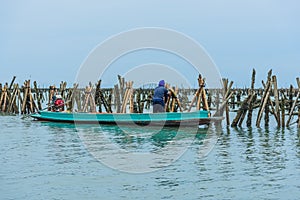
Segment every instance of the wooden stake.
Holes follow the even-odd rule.
[[[285,127],[285,102],[284,93],[281,97],[281,119],[282,119],[281,123],[281,127]]]
[[[119,113],[120,113],[121,108],[120,93],[118,85],[116,84],[114,87],[114,94],[115,100],[116,112]]]
[[[271,69],[268,73],[267,83],[266,84],[263,96],[261,101],[261,105],[259,110],[258,115],[256,122],[256,126],[258,127],[260,126],[260,122],[262,117],[262,113],[265,108],[266,105],[269,98],[271,87],[271,77],[272,71]]]
[[[251,105],[253,98],[255,95],[254,93],[250,93],[248,97],[248,99],[245,105],[244,104],[244,108],[238,124],[238,126],[242,127],[241,126],[243,121],[246,115],[247,111],[248,110],[250,105]]]
[[[300,82],[299,78],[297,78],[298,90],[297,95],[290,109],[289,116],[288,120],[287,121],[286,126],[289,126],[292,115],[297,102],[298,102],[298,99],[300,95]]]
[[[27,114],[26,111],[26,105],[28,93],[29,90],[28,85],[26,80],[24,84],[24,89],[23,102],[21,110],[21,114]]]
[[[298,120],[297,127],[300,128],[300,105],[298,105]]]

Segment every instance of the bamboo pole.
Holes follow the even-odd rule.
[[[13,112],[13,106],[15,102],[17,93],[17,89],[18,85],[17,83],[15,86],[14,84],[14,88],[12,93],[11,100],[9,103],[8,109],[7,112],[9,113]]]
[[[294,108],[295,108],[296,104],[298,101],[298,99],[300,95],[300,82],[299,78],[295,79],[297,80],[298,87],[298,91],[295,99],[291,107],[289,112],[289,116],[287,121],[286,126],[289,126],[290,122],[293,112]]]
[[[297,127],[298,128],[300,128],[300,105],[298,105],[298,118],[297,122],[298,120]]]
[[[200,94],[201,94],[203,89],[201,86],[199,94],[197,96],[197,104],[196,109],[199,110],[201,109],[201,98]]]
[[[174,92],[174,89],[171,88],[173,92],[172,93],[172,98],[171,111],[174,112],[175,111],[175,107],[177,96],[177,91],[175,91],[179,89],[177,87]]]
[[[134,82],[130,81],[126,83],[126,90],[124,95],[123,104],[122,102],[122,106],[121,110],[122,108],[122,113],[126,113],[126,108],[128,101],[130,98],[130,96],[132,92],[132,87],[133,83]]]
[[[130,106],[129,107],[130,113],[134,113],[134,95],[135,97],[134,93],[133,84],[132,86],[133,82],[131,82],[130,85],[130,89],[129,104]]]
[[[26,107],[28,92],[29,88],[28,87],[27,81],[25,81],[24,84],[24,90],[23,101],[21,110],[21,114],[26,114]]]
[[[55,91],[56,89],[54,85],[49,87],[49,91],[48,106],[49,106],[48,111],[50,111],[52,107],[51,104],[52,106],[52,99],[55,94]]]
[[[32,114],[34,111],[33,100],[31,92],[30,84],[30,80],[28,80],[27,83],[28,91],[28,95],[27,93],[29,100],[29,110]]]
[[[281,123],[281,127],[285,127],[285,99],[283,94],[281,97],[281,121],[282,119]]]
[[[247,104],[247,103],[250,98],[250,96],[248,96],[243,102],[239,110],[238,111],[236,116],[231,124],[231,127],[235,127],[237,126],[240,119],[242,115],[245,111],[246,110],[248,105]]]
[[[223,100],[226,99],[227,96],[229,92],[229,89],[232,85],[229,87],[228,86],[228,79],[223,79],[223,82],[225,93],[223,97]],[[226,102],[225,107],[225,109],[226,123],[228,127],[230,124],[229,114],[229,110],[227,102]],[[224,109],[222,109],[221,111],[222,113]]]
[[[267,83],[266,83],[262,99],[261,100],[261,105],[259,110],[258,115],[256,122],[256,126],[258,127],[260,126],[260,122],[262,117],[262,113],[265,108],[266,105],[269,98],[271,87],[271,77],[272,71],[271,69],[268,73]]]
[[[213,116],[221,116],[221,115],[220,111],[224,109],[227,103],[233,94],[235,92],[232,91],[228,96],[222,103],[220,106],[220,109],[218,111],[217,110]]]
[[[118,77],[120,87],[120,91],[121,99],[124,99],[124,94],[125,96],[124,90],[125,82],[124,78],[122,78],[119,74]]]
[[[16,76],[13,76],[13,78],[11,82],[9,88],[8,86],[8,90],[11,90],[13,85],[16,78]]]
[[[251,85],[251,91],[254,91],[255,79],[256,72],[254,68],[252,71]]]
[[[118,86],[117,83],[114,87],[114,92],[115,102],[116,112],[119,113],[120,113],[121,108],[120,95],[120,91]]]
[[[5,85],[1,90],[0,104],[0,110],[3,111],[2,105],[3,105],[4,94],[6,89],[5,90]]]
[[[172,105],[172,112],[174,112],[175,107],[175,103],[177,103],[178,107],[180,110],[180,112],[183,112],[182,108],[181,103],[178,97],[178,88],[177,86],[175,92],[174,89],[170,88],[167,89],[171,92],[171,96],[173,100],[174,98],[174,105]]]
[[[245,105],[245,110],[243,110],[243,111],[240,118],[238,125],[239,126],[241,127],[243,121],[246,115],[248,108],[249,110],[249,106],[250,106],[255,95],[254,93],[250,93],[249,95],[249,99],[247,101]]]
[[[254,104],[255,100],[256,102],[257,94],[253,92],[253,98],[249,105],[248,113],[247,118],[247,119],[246,123],[247,127],[251,127],[252,120],[252,116]]]
[[[130,85],[128,81],[126,84],[126,89],[124,95],[123,101],[122,102],[121,113],[126,113],[126,108],[129,94],[130,90],[129,87]]]
[[[203,110],[209,111],[209,108],[207,100],[206,93],[205,89],[203,88],[201,95],[202,100],[203,104]]]
[[[254,107],[253,105],[255,101],[257,96],[254,90],[255,88],[254,89],[255,82],[255,78],[256,72],[254,68],[252,71],[251,85],[251,89],[250,92],[251,92],[253,96],[252,95],[252,99],[249,103],[248,112],[247,119],[246,123],[247,127],[251,127],[252,119],[253,107]]]
[[[189,113],[191,110],[191,109],[196,101],[197,97],[198,97],[200,92],[200,88],[198,88],[192,100],[189,108],[188,111]]]
[[[82,111],[84,112],[88,112],[88,109],[90,101],[90,97],[92,89],[92,87],[88,86],[86,86],[85,90],[85,94],[84,99]],[[91,108],[91,103],[90,106]]]
[[[74,103],[75,98],[77,89],[78,88],[78,84],[74,83],[73,86],[73,88],[71,90],[70,89],[68,94],[67,97],[66,110],[70,111],[71,112],[73,111]]]
[[[294,86],[290,85],[289,94],[288,93],[289,99],[288,103],[289,105],[289,113],[290,113],[292,108],[293,102],[293,87]]]
[[[7,85],[5,85],[4,88],[3,93],[2,91],[3,95],[2,97],[4,98],[1,98],[2,102],[1,100],[2,105],[2,109],[0,109],[4,112],[6,112],[7,97]]]
[[[274,114],[277,121],[278,127],[280,127],[280,113],[279,98],[279,94],[277,84],[277,80],[276,76],[272,76],[272,80],[274,88],[274,92],[275,106],[275,112]]]
[[[96,106],[94,98],[92,92],[90,92],[89,96],[90,100],[89,98],[90,104],[90,112],[91,112],[95,113],[96,111]]]
[[[172,102],[171,94],[168,92],[168,96],[166,100],[165,98],[165,112],[170,112],[171,108]],[[166,83],[165,86],[168,90],[171,89],[170,84]]]
[[[18,83],[13,85],[16,85],[14,86],[16,90],[15,93],[15,97],[14,98],[16,99],[13,100],[12,109],[13,109],[12,112],[16,114],[19,114],[19,110],[17,102],[17,98],[19,91],[20,93],[19,84]]]
[[[264,118],[265,123],[265,127],[268,127],[269,125],[269,108],[270,100],[271,99],[267,100],[266,106],[264,110],[265,113]]]
[[[41,110],[42,108],[41,101],[41,97],[40,92],[37,87],[37,83],[38,82],[34,81],[34,88],[36,95],[37,99],[38,109]]]

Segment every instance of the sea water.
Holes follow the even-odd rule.
[[[19,116],[0,116],[0,199],[54,199],[65,200],[98,199],[299,199],[300,195],[300,132],[295,125],[282,129],[271,123],[269,128],[231,128],[224,125],[211,130],[218,132],[217,139],[205,154],[201,153],[205,146],[207,141],[216,140],[209,136],[214,133],[201,130],[192,136],[192,140],[188,140],[184,137],[180,137],[175,140],[177,130],[161,130],[157,135],[156,130],[146,130],[145,126],[135,130],[123,130],[115,126],[80,127],[70,124],[42,122],[34,121],[29,118],[23,119]],[[145,171],[137,167],[134,172],[105,163],[94,152],[113,158],[117,152],[107,144],[107,140],[129,153],[154,154],[160,151],[164,152],[167,147],[176,143],[187,147],[177,158],[170,162],[166,156],[160,158],[156,163],[167,163],[156,168],[150,168]],[[139,160],[131,160],[127,162],[132,166],[140,166],[145,158]],[[125,154],[117,158],[126,164],[128,158]],[[86,140],[93,144],[93,146],[87,145]],[[88,139],[82,136],[88,135]]]

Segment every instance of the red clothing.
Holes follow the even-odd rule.
[[[54,105],[58,107],[61,106],[65,105],[64,104],[64,101],[61,99],[57,99],[56,101],[55,99]]]

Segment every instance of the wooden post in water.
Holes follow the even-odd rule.
[[[296,106],[298,107],[298,115],[297,124],[297,128],[300,128],[300,105]]]
[[[137,111],[138,113],[142,113],[141,102],[141,90],[142,90],[140,87],[138,90],[137,88],[136,95],[136,99],[137,107]]]
[[[16,102],[16,98],[19,90],[18,85],[19,84],[14,84],[14,88],[12,94],[9,104],[7,112],[10,113],[17,113],[15,114],[19,113],[18,108]]]
[[[8,96],[7,94],[8,86],[9,85],[5,84],[2,90],[0,101],[0,107],[2,112],[6,112],[7,100]]]
[[[291,118],[293,114],[294,109],[298,101],[298,99],[300,95],[300,82],[299,78],[296,79],[298,86],[298,91],[295,99],[290,109],[289,113],[289,117],[287,121],[286,126],[289,126]]]
[[[257,98],[257,95],[254,91],[252,95],[253,95],[252,99],[253,98],[251,102],[250,103],[248,110],[247,120],[246,123],[247,127],[251,127],[252,125],[251,126],[252,122],[252,116],[254,105],[255,102]]]
[[[34,83],[34,88],[37,100],[37,105],[39,110],[43,109],[42,108],[41,99],[41,95],[39,90],[37,86],[37,82],[35,80]]]
[[[134,102],[135,92],[133,88],[133,83],[131,80],[130,84],[130,88],[129,101],[129,107],[130,113],[134,113]]]
[[[203,88],[202,83],[202,77],[200,77],[200,74],[198,79],[199,87],[199,92],[197,96],[197,102],[196,109],[199,110],[201,109],[201,100],[202,100],[201,96]]]
[[[120,91],[121,99],[124,99],[124,95],[125,95],[124,91],[125,83],[125,79],[123,78],[119,75],[118,74],[118,78],[120,87]]]
[[[260,126],[260,122],[262,117],[262,114],[264,110],[268,100],[269,100],[269,98],[271,87],[271,77],[272,71],[271,69],[268,73],[267,83],[266,83],[262,99],[261,100],[261,105],[259,109],[258,116],[256,122],[256,126],[258,127]]]
[[[133,81],[130,81],[126,83],[126,90],[124,96],[124,98],[122,104],[121,111],[122,113],[126,113],[126,109],[128,101],[129,100],[131,95],[133,95],[133,90],[132,85],[133,87]]]
[[[191,110],[191,109],[193,106],[196,100],[199,95],[200,92],[200,88],[198,88],[192,100],[189,108],[188,111],[189,113]]]
[[[55,86],[54,85],[49,87],[49,91],[48,106],[48,111],[51,111],[52,109],[52,105],[53,107],[52,103],[52,99],[55,94],[56,90]]]
[[[115,101],[116,112],[119,113],[120,113],[121,107],[120,95],[120,91],[117,83],[114,87],[114,95],[115,99],[114,103]]]
[[[249,103],[248,112],[247,119],[246,123],[247,127],[251,127],[252,119],[253,107],[254,107],[253,105],[256,99],[257,95],[256,96],[254,88],[255,82],[255,78],[256,72],[254,68],[252,72],[251,85],[251,89],[250,93],[254,96],[252,96],[252,100]]]
[[[129,89],[130,85],[129,82],[126,82],[126,88],[122,102],[121,113],[126,113],[126,109],[128,98],[129,98],[130,88]]]
[[[61,81],[60,88],[60,93],[63,99],[66,99],[66,95],[65,97],[66,91],[65,93],[67,84],[68,83]]]
[[[284,93],[282,93],[281,98],[281,127],[285,127],[285,102]]]
[[[75,97],[77,92],[77,89],[79,84],[74,83],[73,86],[74,87],[70,90],[69,91],[67,96],[66,109],[68,111],[73,112],[74,104]]]
[[[242,123],[245,117],[250,105],[252,104],[253,99],[255,95],[255,94],[251,92],[252,93],[249,93],[247,100],[243,106],[242,104],[243,109],[242,109],[243,111],[240,118],[238,125],[239,126],[241,127],[242,125]]]
[[[288,110],[290,114],[293,102],[293,87],[294,86],[290,85],[289,94],[288,93],[289,99],[288,103],[289,105],[289,110]],[[288,124],[287,125],[288,127]]]
[[[269,125],[269,108],[270,102],[268,99],[264,110],[265,114],[264,116],[265,118],[264,117],[265,123],[265,127],[268,127]]]
[[[218,108],[214,115],[215,116],[223,116],[224,110],[225,108],[226,123],[228,127],[230,125],[229,110],[228,102],[230,98],[231,98],[234,93],[231,89],[232,85],[233,85],[233,81],[230,81],[229,85],[228,83],[228,79],[223,79],[223,88],[224,86],[222,104],[219,108],[218,106]],[[219,97],[216,98],[219,99]]]
[[[95,100],[95,102],[98,107],[98,112],[102,113],[102,105],[100,96],[102,95],[101,92],[101,88],[100,90],[101,84],[101,80],[98,80],[97,84],[96,85]]]
[[[205,110],[209,111],[209,108],[206,96],[206,92],[204,88],[205,86],[205,78],[202,78],[201,74],[199,74],[198,79],[198,83],[199,87],[195,94],[188,110],[188,112],[190,112],[196,100],[197,100],[197,102],[196,109],[199,110],[201,109],[201,102],[203,106],[203,110]]]
[[[82,111],[85,112],[96,112],[96,106],[93,95],[92,94],[92,87],[91,83],[89,87],[88,85],[85,90],[85,96],[83,106],[84,104]]]
[[[251,103],[253,98],[254,94],[251,94],[251,92],[248,96],[243,102],[237,113],[237,114],[235,118],[231,124],[231,127],[236,127],[237,125],[241,126],[248,109],[249,104]]]
[[[27,96],[28,98],[28,93],[29,89],[27,83],[27,79],[24,83],[23,92],[24,93],[23,98],[23,103],[21,109],[21,114],[27,114],[26,111],[26,104],[28,101]]]
[[[171,95],[172,94],[168,93],[168,96],[166,100],[164,101],[166,101],[165,104],[165,112],[170,112],[171,110],[172,100]],[[168,89],[169,88],[171,88],[170,85],[171,84],[165,83],[165,87]]]
[[[175,92],[174,89],[168,86],[167,88],[171,93],[170,98],[168,99],[172,98],[171,103],[172,101],[171,106],[171,107],[170,111],[172,112],[176,112],[175,108],[176,104],[177,106],[180,110],[180,112],[183,112],[181,104],[178,97],[178,87],[175,88]]]
[[[229,87],[228,84],[228,79],[224,79],[226,80],[223,79],[223,83],[225,89],[225,93],[223,97],[223,102],[226,99],[228,95],[230,90],[233,83],[233,81],[231,81]],[[225,107],[226,123],[228,127],[230,124],[229,109],[227,101]]]
[[[16,76],[13,76],[13,78],[11,82],[9,87],[7,88],[10,90],[11,90],[13,85],[16,78]]]
[[[275,110],[274,114],[278,125],[279,128],[280,126],[280,111],[279,98],[279,94],[277,86],[277,80],[276,76],[272,76],[272,80],[274,88],[274,92],[275,106]]]

